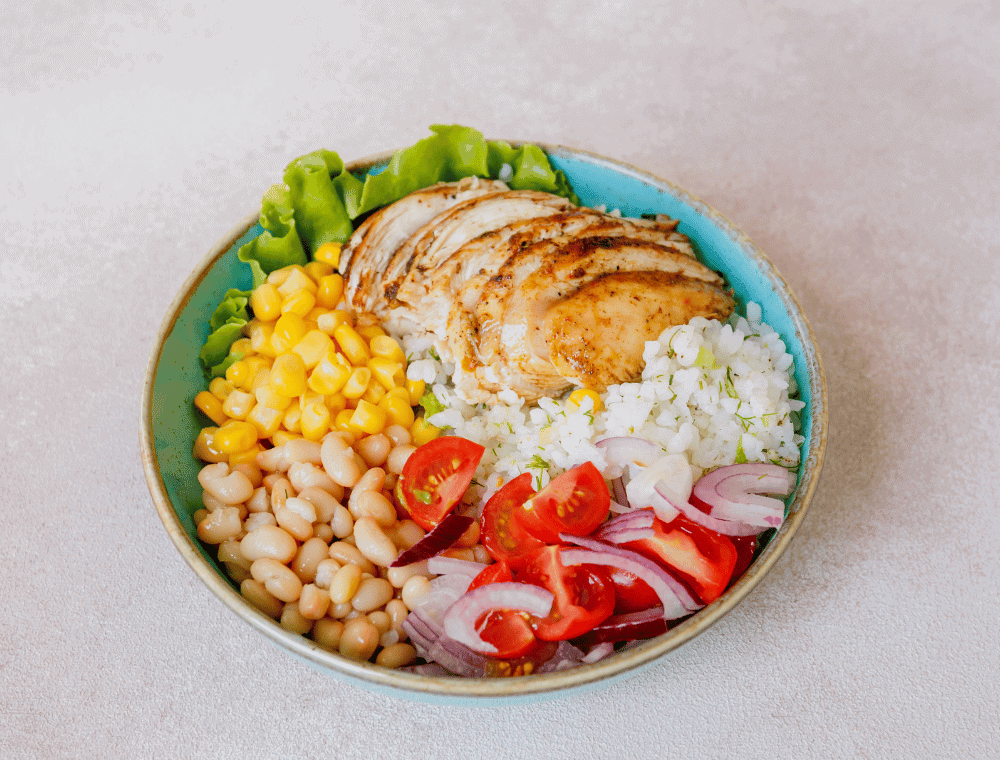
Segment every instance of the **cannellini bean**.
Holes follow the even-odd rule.
[[[332,527],[328,524],[324,523],[320,523],[314,526],[314,535],[322,539],[328,545],[335,537]]]
[[[311,630],[313,622],[311,619],[307,619],[301,612],[298,603],[292,602],[284,605],[279,622],[281,626],[287,630],[303,635],[307,634]]]
[[[383,486],[385,477],[385,472],[382,468],[376,467],[368,470],[365,473],[357,482],[352,491],[348,501],[348,507],[353,510],[354,504],[363,493],[370,491],[380,492]]]
[[[414,521],[408,519],[401,521],[394,526],[387,529],[386,533],[401,550],[409,549],[422,539],[425,535],[424,529]]]
[[[255,458],[257,465],[263,470],[273,473],[280,472],[287,468],[284,466],[285,458],[283,446],[277,446],[273,448],[259,452]]]
[[[240,549],[244,556],[252,562],[261,559],[268,558],[284,563],[290,562],[297,553],[297,544],[295,540],[288,532],[277,526],[264,525],[247,534],[240,542]]]
[[[304,583],[310,583],[315,580],[317,568],[321,562],[328,559],[328,545],[320,538],[314,537],[309,539],[299,547],[297,554],[291,564],[291,568]]]
[[[197,532],[200,539],[204,542],[210,544],[219,544],[226,540],[237,537],[242,529],[242,523],[240,519],[239,510],[235,507],[226,507],[209,513],[207,517],[198,524]]]
[[[380,635],[392,629],[392,622],[390,617],[384,610],[376,610],[367,614],[369,620],[379,631]]]
[[[396,475],[400,474],[406,462],[416,449],[415,447],[407,443],[399,445],[392,449],[387,458],[386,462],[386,466],[389,471]]]
[[[289,507],[282,506],[276,508],[274,512],[278,525],[299,541],[305,541],[313,536],[313,523]]]
[[[391,501],[382,493],[378,491],[361,491],[357,498],[353,500],[353,504],[349,501],[351,514],[356,519],[367,516],[373,518],[381,527],[386,528],[396,524],[396,511]]]
[[[273,488],[274,484],[284,478],[284,474],[277,472],[268,473],[263,479],[262,485],[269,493]]]
[[[345,453],[329,457],[325,457],[323,461],[324,469],[334,482],[344,487],[353,488],[362,475],[363,470],[358,465],[353,455]]]
[[[239,541],[232,539],[228,539],[220,543],[218,550],[218,560],[228,566],[237,566],[245,570],[249,571],[252,562],[244,556],[241,550]]]
[[[333,577],[330,583],[329,592],[332,604],[338,605],[350,602],[361,582],[362,571],[356,564],[344,564]]]
[[[253,493],[253,486],[247,477],[241,472],[231,472],[227,463],[216,463],[207,465],[199,472],[198,479],[201,486],[220,502],[231,505],[246,502]]]
[[[349,510],[342,505],[338,505],[335,509],[335,511],[330,523],[335,536],[342,539],[348,537],[353,533],[354,519]]]
[[[386,605],[385,612],[389,615],[392,627],[395,629],[400,629],[404,620],[409,613],[409,611],[404,602],[400,599],[392,599]]]
[[[244,522],[244,529],[248,534],[262,526],[267,525],[273,526],[278,524],[273,513],[269,512],[255,512],[250,514]]]
[[[260,513],[270,511],[270,497],[265,487],[262,486],[255,489],[251,497],[246,503],[249,513]]]
[[[283,445],[286,469],[290,469],[291,466],[296,463],[302,463],[321,464],[321,447],[320,443],[302,438],[298,438],[289,441]]]
[[[251,573],[254,579],[260,581],[269,592],[277,598],[284,602],[295,602],[299,597],[302,590],[302,583],[292,570],[288,566],[273,559],[265,558],[256,560],[251,564]]]
[[[198,525],[206,519],[210,513],[207,509],[202,508],[194,512],[192,516],[193,521],[196,526]]]
[[[312,629],[312,638],[317,644],[325,649],[332,651],[336,651],[339,647],[341,636],[344,628],[344,624],[338,620],[327,617],[315,622]]]
[[[325,471],[308,462],[292,464],[288,471],[288,477],[294,488],[298,491],[311,487],[325,490],[332,495],[338,498],[343,498],[344,491],[342,486],[334,482]]]
[[[246,462],[241,462],[232,467],[233,471],[238,471],[244,474],[251,483],[254,488],[261,486],[263,477],[263,473],[259,467],[252,463]]]
[[[308,584],[303,587],[298,603],[299,610],[303,617],[309,620],[319,620],[325,616],[330,604],[330,597],[327,591],[319,588],[313,584]]]
[[[482,564],[490,564],[492,561],[492,557],[486,547],[481,544],[478,544],[472,548],[475,561]]]
[[[354,527],[354,536],[358,549],[364,557],[377,566],[388,567],[397,557],[398,551],[395,545],[385,534],[377,522],[371,517],[365,516],[356,520]]]
[[[284,506],[310,523],[315,522],[318,518],[316,509],[312,503],[307,500],[296,497],[289,497],[286,501]]]
[[[475,520],[469,527],[455,542],[455,546],[461,548],[470,548],[479,543],[481,528],[478,520]]]
[[[386,578],[396,588],[403,588],[406,582],[411,578],[415,576],[423,576],[425,577],[430,575],[427,565],[427,559],[404,566],[388,568]]]
[[[455,549],[449,549],[443,552],[441,552],[439,556],[463,560],[472,562],[476,561],[474,551],[470,548],[459,548]]]
[[[362,616],[348,621],[344,626],[338,648],[339,653],[343,656],[359,661],[366,661],[374,654],[379,642],[379,634],[377,629],[369,622],[367,618]]]
[[[351,613],[355,612],[349,601],[338,604],[332,604],[332,602],[327,614],[331,617],[339,620],[344,619]]]
[[[412,663],[416,660],[417,655],[416,650],[411,644],[405,643],[395,643],[385,647],[381,650],[376,658],[376,664],[388,668],[396,668],[403,667]]]
[[[409,610],[415,609],[426,594],[430,593],[431,589],[429,581],[426,576],[415,576],[406,581],[402,589],[402,600]]]
[[[394,590],[387,580],[379,578],[368,578],[361,581],[356,592],[351,599],[352,606],[360,612],[367,613],[383,607],[387,602],[393,598]]]
[[[374,435],[370,435],[358,441],[354,448],[356,452],[365,462],[370,467],[381,467],[386,461],[388,455],[392,447],[392,444],[387,436],[381,433]]]
[[[333,559],[327,558],[319,562],[316,568],[314,581],[317,586],[324,589],[329,590],[331,582],[335,574],[341,567],[340,563]]]
[[[400,641],[400,631],[396,629],[391,629],[381,634],[380,639],[380,646],[385,647],[390,646]]]
[[[350,544],[345,540],[341,540],[330,545],[329,553],[330,557],[341,563],[342,565],[351,564],[357,565],[361,571],[374,575],[376,572],[375,566],[367,559],[362,554],[355,546]]]
[[[270,493],[271,509],[275,511],[284,504],[289,497],[295,497],[296,493],[291,484],[285,477],[274,481]]]
[[[386,436],[394,447],[410,444],[412,440],[411,435],[408,429],[400,425],[391,425],[383,431]]]
[[[329,492],[321,488],[314,486],[309,486],[299,491],[298,497],[309,501],[315,507],[318,521],[323,522],[329,522],[332,518],[335,510],[339,503],[338,498],[333,495]]]
[[[263,613],[275,619],[279,618],[282,612],[283,606],[282,602],[278,599],[265,588],[264,584],[251,577],[241,582],[240,587],[242,596],[255,607]]]
[[[207,491],[203,491],[202,496],[202,501],[205,508],[210,512],[217,510],[230,505],[225,504],[214,497]]]

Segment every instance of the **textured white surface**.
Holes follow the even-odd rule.
[[[743,2],[500,2],[487,11],[467,3],[289,3],[267,6],[98,0],[90,3],[23,2],[0,12],[0,477],[4,520],[0,591],[0,757],[717,758],[996,757],[1000,743],[997,471],[1000,467],[1000,322],[1000,131],[1000,14],[995,3],[773,2],[751,11]],[[746,602],[709,632],[632,680],[582,696],[496,711],[429,706],[370,695],[303,667],[262,640],[211,596],[171,545],[148,496],[138,456],[138,407],[146,360],[162,315],[189,272],[216,240],[253,209],[289,159],[321,146],[351,159],[412,143],[437,122],[469,124],[494,137],[562,143],[612,156],[677,182],[719,209],[769,254],[800,299],[819,337],[829,379],[831,431],[824,477],[806,521],[787,554]]]

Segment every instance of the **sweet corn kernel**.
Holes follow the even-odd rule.
[[[213,443],[214,435],[218,428],[214,426],[210,426],[201,429],[195,441],[193,449],[193,453],[195,457],[203,461],[213,463],[223,462],[228,460],[228,455],[218,451],[214,448]]]
[[[585,399],[591,399],[592,403],[592,412],[600,412],[603,408],[603,404],[599,394],[594,390],[586,388],[579,388],[571,392],[567,400],[568,405],[576,409],[583,407]]]
[[[238,464],[256,464],[256,455],[264,448],[258,443],[245,451],[232,454],[229,455],[229,463],[231,467]]]
[[[358,407],[354,411],[350,420],[350,425],[359,429],[366,433],[373,435],[382,431],[386,427],[387,416],[386,412],[378,407],[362,399],[359,403]]]
[[[351,425],[351,420],[355,409],[348,408],[337,413],[334,419],[333,427],[335,430],[356,432],[355,428]]]
[[[234,341],[229,350],[229,355],[238,355],[244,358],[251,356],[255,353],[252,347],[251,341],[247,336]]]
[[[283,417],[283,410],[272,408],[258,402],[247,417],[247,422],[255,426],[258,432],[259,439],[270,438],[279,430]],[[286,403],[290,403],[290,399],[283,399]]]
[[[329,263],[315,259],[302,267],[305,271],[317,284],[321,278],[332,274],[336,266]]]
[[[318,321],[320,317],[330,313],[330,310],[320,306],[315,306],[304,318],[307,323],[316,323],[318,328]]]
[[[256,399],[253,394],[247,392],[242,390],[237,389],[229,394],[222,407],[227,416],[235,420],[245,420],[248,415],[256,403]]]
[[[269,385],[270,375],[270,370],[260,370],[255,377],[253,392],[258,405],[262,405],[278,411],[283,411],[291,404],[292,398],[280,395],[273,390]]]
[[[377,335],[370,340],[370,348],[373,356],[387,359],[405,365],[406,361],[405,353],[396,340],[387,335]]]
[[[340,392],[351,376],[351,370],[334,360],[332,352],[322,358],[309,375],[308,382],[309,388],[324,395],[333,394]]]
[[[371,372],[367,367],[361,366],[355,368],[351,373],[341,392],[347,399],[356,399],[361,397],[366,392],[371,381]]]
[[[291,350],[300,356],[308,369],[315,368],[327,354],[335,350],[332,339],[325,333],[317,329],[309,331]]]
[[[194,406],[206,416],[218,425],[223,424],[227,419],[227,415],[223,408],[223,402],[221,401],[209,391],[201,391],[194,397]]]
[[[293,404],[286,411],[282,420],[282,427],[289,432],[297,433],[301,433],[301,411],[299,407]]]
[[[345,324],[352,327],[354,323],[353,318],[350,313],[344,310],[334,310],[317,318],[317,322],[318,328],[329,335],[333,336],[338,325]]]
[[[234,390],[234,386],[229,381],[222,377],[217,377],[212,379],[209,385],[209,392],[221,402],[225,401],[226,397]]]
[[[314,441],[318,441],[330,430],[331,416],[329,409],[322,402],[317,403],[310,403],[302,408],[300,419],[301,432],[304,438]]]
[[[404,389],[397,389],[402,391],[404,397],[401,398],[395,391],[389,392],[377,405],[386,412],[388,419],[388,425],[399,425],[405,428],[409,429],[415,421],[415,415],[412,407],[410,406],[407,394]]]
[[[276,393],[290,398],[301,395],[306,389],[306,367],[301,357],[294,353],[286,353],[276,358],[269,375],[268,387]]]
[[[339,348],[355,367],[364,367],[371,357],[367,342],[355,329],[345,324],[341,324],[334,330],[334,337]]]
[[[258,354],[274,358],[277,354],[271,341],[273,333],[274,327],[273,323],[265,323],[254,320],[247,325],[252,348]]]
[[[371,341],[374,337],[386,336],[385,331],[377,325],[362,325],[355,328],[359,335],[360,335],[368,341]]]
[[[316,299],[314,295],[306,289],[302,289],[295,292],[284,299],[281,306],[281,314],[293,313],[304,318],[316,306]]]
[[[232,454],[245,451],[251,448],[258,440],[257,428],[249,422],[231,420],[218,428],[213,437],[213,448],[221,453]]]
[[[387,358],[377,356],[368,361],[367,366],[371,371],[373,376],[387,391],[399,387],[405,387],[406,383],[406,377],[401,363]]]
[[[411,439],[414,446],[420,446],[428,442],[437,438],[440,434],[440,429],[426,422],[423,417],[418,417],[410,428]]]
[[[406,388],[408,392],[411,406],[415,406],[418,405],[425,392],[425,381],[421,380],[410,380],[408,379],[406,383]]]
[[[284,299],[300,290],[307,290],[314,295],[317,291],[317,285],[309,276],[301,266],[293,265],[287,277],[283,283],[278,286],[278,291]]]
[[[341,244],[334,242],[329,242],[321,245],[314,251],[313,256],[314,260],[328,264],[333,268],[339,267],[339,260],[342,248]]]
[[[264,369],[268,369],[272,366],[273,359],[263,355],[252,355],[243,360],[247,364],[250,369],[250,373],[251,379],[248,390],[253,389],[253,383],[260,371]]]
[[[361,398],[373,404],[377,405],[379,401],[386,396],[387,392],[383,386],[378,382],[370,382],[367,389]]]
[[[267,283],[272,284],[277,288],[285,282],[295,267],[295,265],[287,265],[287,266],[280,268],[269,273],[266,279]]]
[[[344,282],[342,276],[334,273],[330,273],[318,279],[317,303],[329,309],[333,309],[340,303],[343,293]]]
[[[335,415],[347,408],[347,399],[341,393],[332,393],[324,396],[324,401],[331,413]]]
[[[303,438],[299,434],[284,430],[279,429],[272,437],[272,441],[275,447],[283,445],[289,441]]]
[[[280,315],[282,307],[282,298],[275,285],[269,282],[265,282],[253,290],[250,297],[250,305],[256,318],[262,321],[267,322],[276,320]]]
[[[308,328],[300,315],[291,312],[282,314],[275,323],[273,333],[271,337],[271,343],[275,351],[280,355],[289,351],[308,333]]]
[[[250,365],[246,361],[241,359],[233,363],[226,369],[225,378],[235,389],[245,389],[249,388],[253,378]]]

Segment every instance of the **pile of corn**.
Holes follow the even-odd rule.
[[[258,452],[299,437],[318,442],[330,431],[349,431],[357,437],[377,434],[393,424],[409,429],[415,447],[438,436],[439,430],[413,414],[424,391],[424,382],[406,379],[407,360],[399,344],[375,323],[356,322],[351,312],[340,309],[344,279],[334,271],[341,246],[325,243],[306,266],[293,265],[274,271],[251,293],[250,302],[254,317],[244,328],[245,337],[234,342],[229,353],[236,358],[222,377],[213,378],[208,388],[195,396],[194,405],[216,425],[203,428],[195,443],[195,455],[206,462],[253,463]]]

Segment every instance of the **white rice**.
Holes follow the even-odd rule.
[[[608,436],[636,435],[658,443],[666,453],[686,454],[696,478],[709,469],[739,461],[771,462],[791,468],[798,466],[803,439],[798,433],[798,413],[805,404],[794,397],[797,390],[792,371],[792,357],[778,334],[762,322],[760,306],[749,302],[746,319],[734,314],[727,323],[695,317],[689,324],[665,330],[656,341],[646,342],[641,381],[611,386],[601,397],[604,409],[595,415],[588,400],[580,409],[562,399],[542,398],[532,407],[512,392],[501,393],[497,404],[471,406],[459,398],[449,380],[454,367],[436,359],[432,349],[433,336],[401,336],[405,351],[411,356],[407,377],[424,381],[445,409],[427,418],[430,423],[485,446],[486,451],[466,501],[483,503],[501,484],[526,471],[532,472],[537,489],[565,470],[590,460],[602,471],[606,469],[603,452],[594,442]]]

